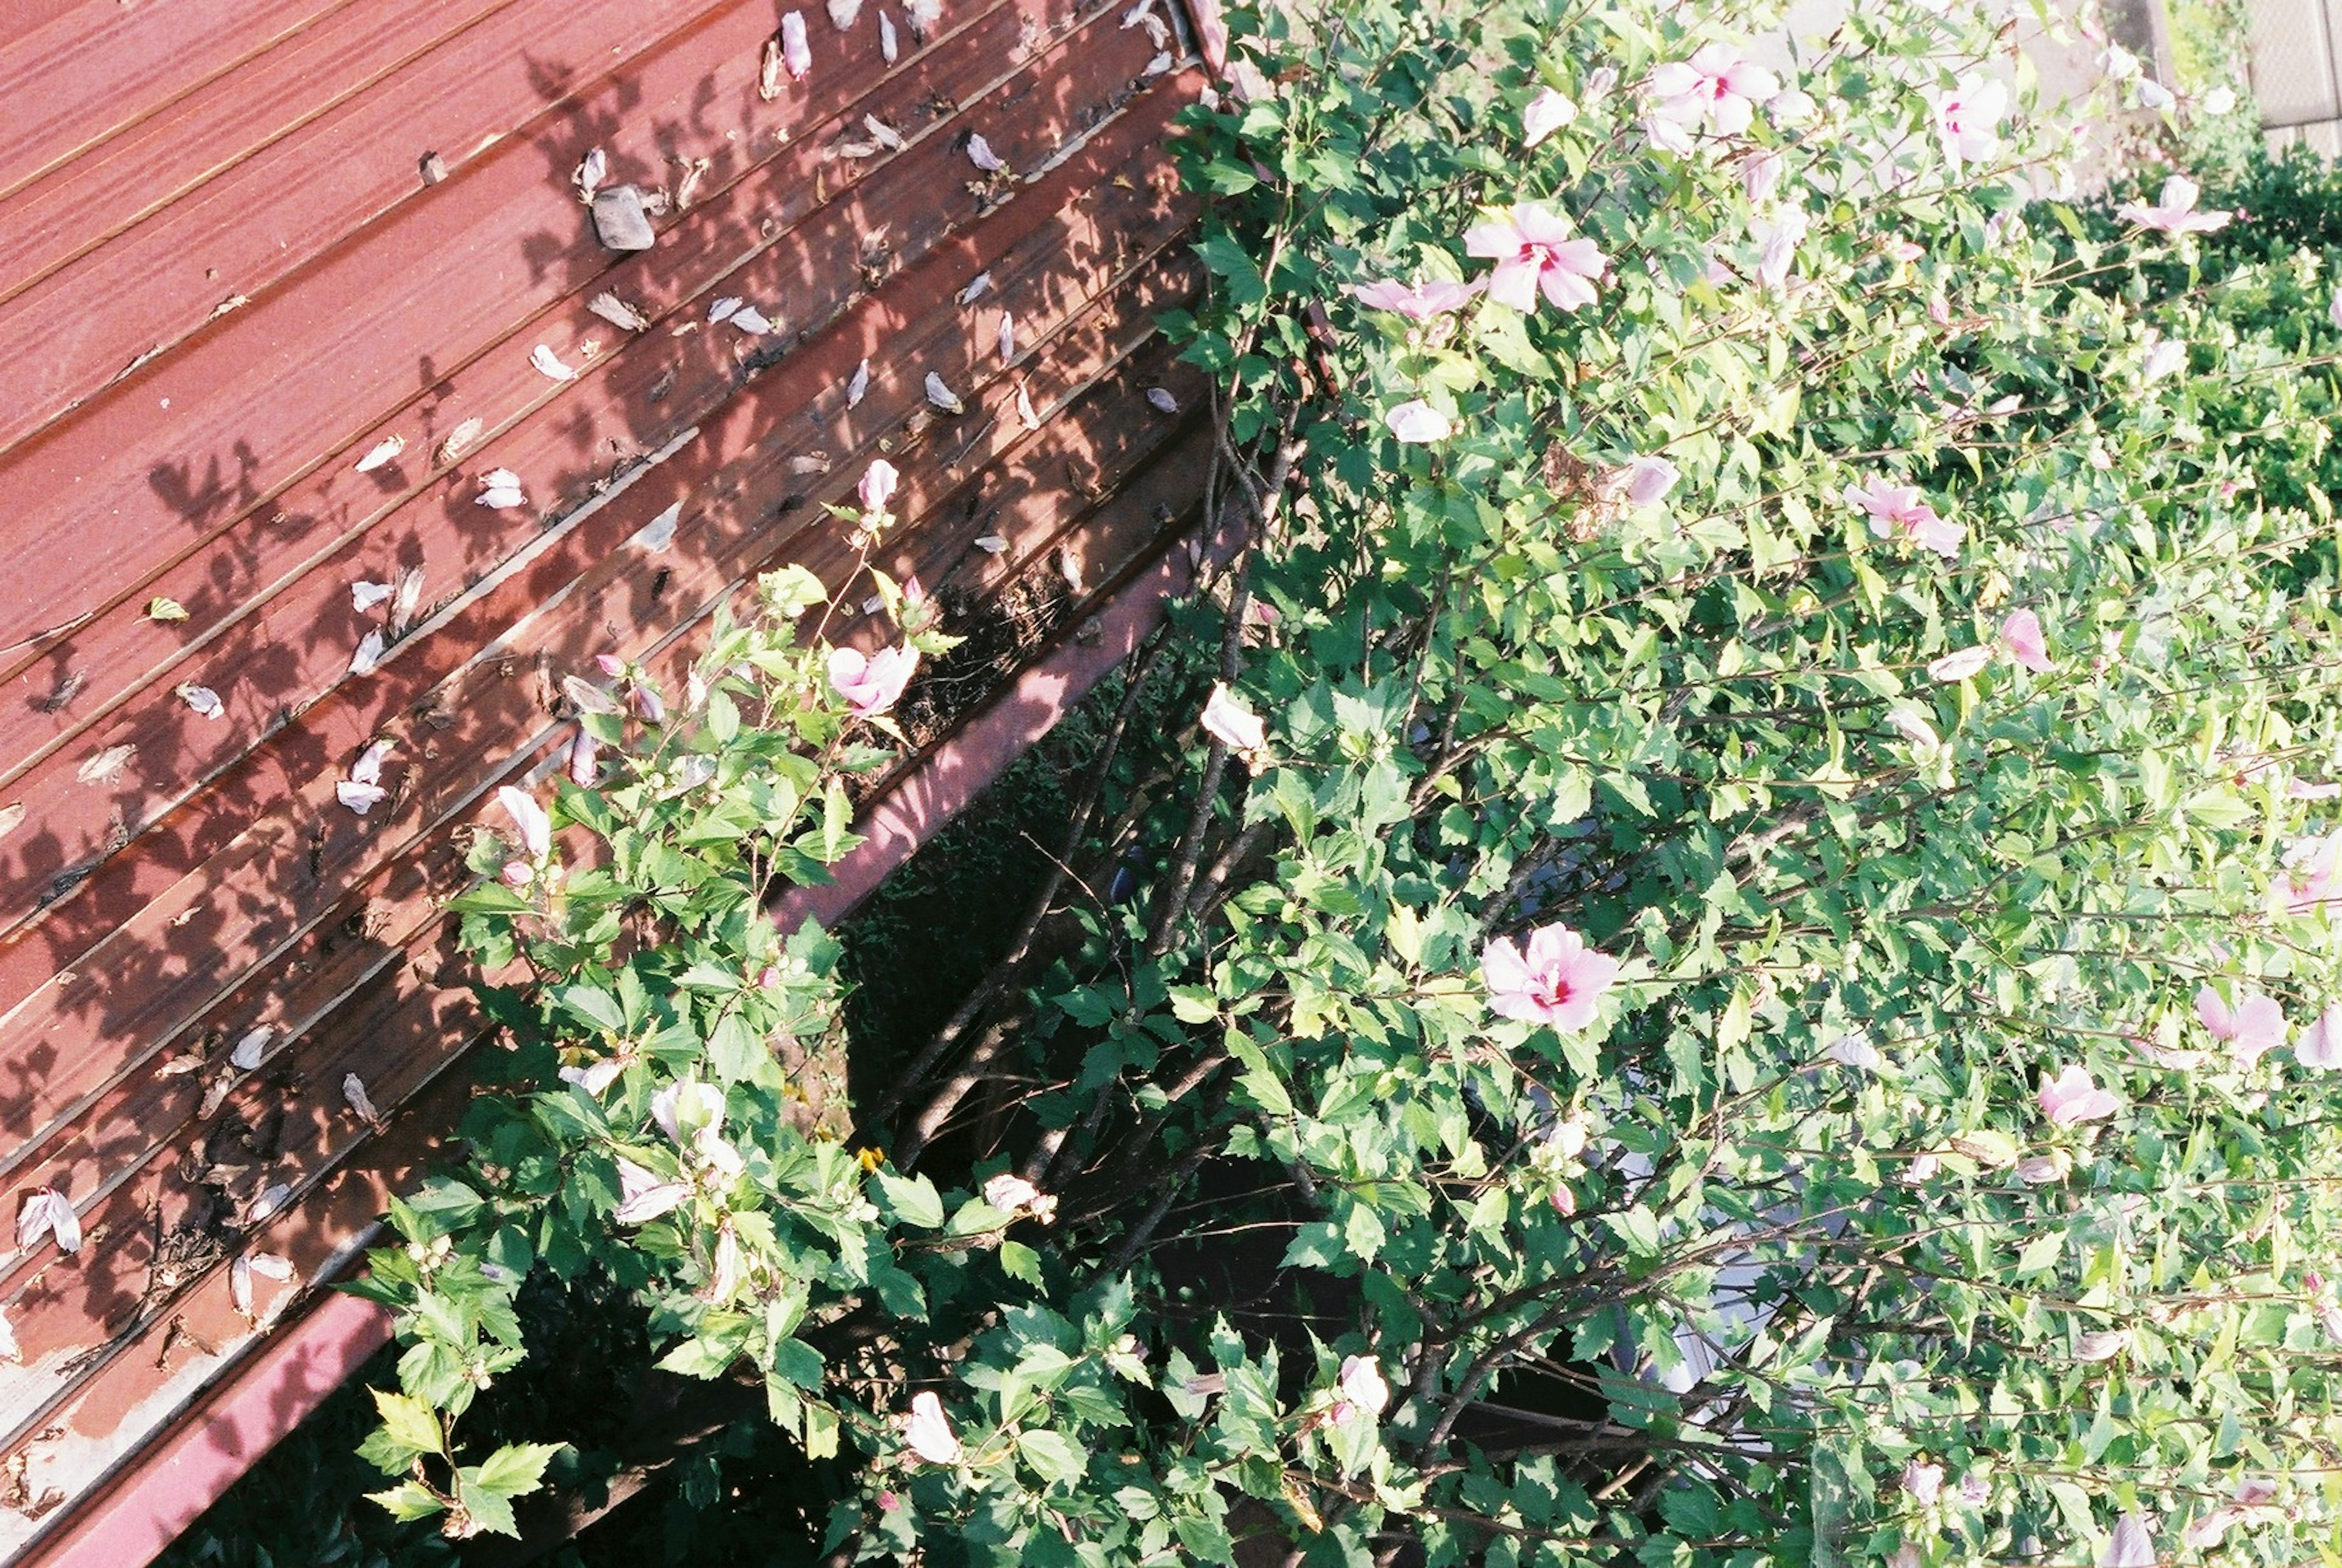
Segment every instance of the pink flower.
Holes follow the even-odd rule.
[[[2087,1069],[2071,1064],[2040,1087],[2037,1099],[2044,1114],[2055,1125],[2066,1126],[2110,1117],[2121,1109],[2121,1101],[2111,1093],[2099,1089]]]
[[[915,1394],[910,1413],[904,1423],[905,1442],[913,1453],[925,1463],[940,1465],[956,1464],[962,1457],[963,1449],[941,1407],[938,1396],[930,1391]]]
[[[549,854],[551,845],[549,816],[544,808],[526,792],[512,785],[504,785],[497,792],[498,803],[511,817],[520,835],[525,851],[532,859],[542,859]]]
[[[1925,1463],[1916,1458],[1907,1463],[1901,1480],[1901,1489],[1923,1507],[1934,1505],[1939,1494],[1944,1476],[1944,1467],[1938,1464]]]
[[[1266,748],[1265,722],[1238,696],[1224,684],[1216,684],[1201,714],[1200,722],[1206,733],[1234,751],[1249,755]]]
[[[568,753],[568,774],[572,781],[581,787],[590,787],[596,783],[598,773],[597,759],[598,743],[594,736],[581,729],[572,739]]]
[[[1667,62],[1654,69],[1646,85],[1654,100],[1653,112],[1660,119],[1693,129],[1704,125],[1718,135],[1736,135],[1748,129],[1756,100],[1771,99],[1780,89],[1778,79],[1771,72],[1741,57],[1736,50],[1717,42],[1702,46],[1688,62]]]
[[[2012,611],[1999,627],[1998,641],[2002,653],[2019,665],[2036,673],[2046,673],[2054,666],[2047,652],[2045,637],[2037,617],[2029,608]]]
[[[1406,285],[1395,279],[1349,286],[1348,293],[1369,308],[1388,311],[1419,322],[1460,309],[1486,286],[1486,278],[1467,284],[1434,279]]]
[[[871,463],[858,484],[857,496],[865,510],[874,512],[883,510],[896,490],[899,478],[898,471],[882,457]]]
[[[653,1173],[620,1156],[617,1162],[621,1182],[621,1199],[614,1216],[618,1224],[631,1225],[643,1223],[670,1213],[689,1197],[691,1187],[685,1182],[663,1182]]]
[[[1652,505],[1665,498],[1680,478],[1680,470],[1665,457],[1644,455],[1631,460],[1626,466],[1625,495],[1636,506]]]
[[[1523,115],[1524,147],[1534,148],[1555,131],[1573,122],[1577,115],[1577,105],[1564,95],[1550,87],[1540,91],[1525,108]]]
[[[2156,205],[2127,202],[2117,208],[2117,215],[2123,220],[2172,236],[2216,231],[2227,226],[2234,214],[2224,210],[2197,211],[2195,206],[2200,193],[2198,185],[2186,175],[2173,175],[2166,180]]]
[[[1616,960],[1585,946],[1577,934],[1558,924],[1543,926],[1529,934],[1526,954],[1509,938],[1496,938],[1483,953],[1482,967],[1491,1010],[1500,1016],[1575,1032],[1594,1023],[1601,996],[1615,984],[1620,966]]]
[[[906,644],[885,649],[872,656],[850,647],[833,648],[826,664],[829,682],[857,716],[866,718],[884,714],[899,699],[916,671],[918,655],[915,649]]]
[[[1916,263],[1926,255],[1924,248],[1910,241],[1899,238],[1890,238],[1881,242],[1880,251],[1889,261],[1902,264]]]
[[[1778,152],[1767,149],[1756,149],[1744,155],[1740,161],[1739,173],[1745,194],[1752,205],[1761,205],[1767,201],[1778,185],[1786,167],[1785,160]]]
[[[1466,232],[1465,241],[1467,255],[1495,260],[1496,265],[1486,283],[1491,298],[1526,315],[1536,310],[1538,291],[1558,310],[1573,310],[1596,302],[1595,284],[1606,270],[1607,260],[1594,241],[1573,236],[1571,220],[1540,203],[1523,203],[1494,211],[1487,219]]]
[[[1917,487],[1894,485],[1876,476],[1862,485],[1847,487],[1843,498],[1867,514],[1873,534],[1885,539],[1898,534],[1913,543],[1949,558],[1957,553],[1963,531],[1959,525],[1944,521],[1921,497]]]
[[[1962,77],[1949,92],[1937,95],[1933,108],[1936,129],[1946,159],[1955,165],[1988,160],[1999,147],[1999,125],[2007,110],[2007,89],[2002,82],[1972,75]]]
[[[2331,1070],[2342,1066],[2342,1003],[2324,1010],[2314,1023],[2300,1036],[2294,1046],[2296,1061],[2304,1066],[2323,1070]]]
[[[2214,987],[2207,984],[2201,987],[2195,997],[2195,1012],[2206,1028],[2215,1038],[2231,1045],[2239,1066],[2249,1068],[2266,1053],[2287,1044],[2289,1032],[2281,1004],[2267,995],[2250,990],[2243,991],[2232,1010]]]
[[[2119,1516],[2097,1561],[2097,1568],[2156,1568],[2160,1561],[2153,1538],[2153,1527],[2146,1517],[2134,1511],[2126,1512]]]
[[[1404,444],[1431,444],[1446,440],[1453,432],[1453,424],[1446,415],[1418,398],[1396,406],[1386,414],[1386,424],[1396,439]]]

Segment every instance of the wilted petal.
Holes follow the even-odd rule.
[[[979,170],[988,174],[1001,171],[1006,165],[994,152],[983,135],[971,133],[966,145],[966,155],[973,165]]]
[[[1943,655],[1928,664],[1926,670],[1931,679],[1939,682],[1955,682],[1967,679],[1979,673],[1990,660],[1991,649],[1980,644]]]
[[[225,715],[225,704],[215,690],[191,683],[183,683],[175,688],[175,694],[201,716],[209,719],[218,719]]]
[[[674,1211],[690,1196],[690,1184],[682,1181],[667,1182],[622,1156],[617,1161],[623,1197],[613,1216],[618,1223],[627,1225],[643,1223]]]
[[[963,414],[965,406],[962,401],[949,387],[937,372],[929,371],[925,378],[925,392],[929,403],[939,410],[955,414]]]
[[[899,476],[896,468],[881,457],[871,462],[857,487],[857,496],[866,511],[876,512],[884,509],[897,489]]]
[[[360,458],[355,466],[355,472],[363,474],[372,472],[395,460],[405,449],[405,444],[403,436],[394,434],[379,441]]]
[[[2158,1557],[2154,1543],[2152,1527],[2145,1517],[2135,1512],[2126,1512],[2118,1519],[2098,1560],[2097,1568],[2157,1568]]]
[[[360,677],[369,675],[376,670],[385,651],[385,641],[382,631],[374,630],[365,634],[354,652],[348,668],[351,675]]]
[[[525,851],[530,857],[540,860],[549,854],[551,845],[549,814],[525,790],[508,784],[497,789],[497,801],[515,825]]]
[[[363,1081],[355,1072],[345,1074],[342,1085],[345,1099],[354,1112],[366,1123],[378,1125],[383,1119],[373,1103]]]
[[[575,379],[579,373],[565,364],[549,345],[539,344],[531,350],[530,360],[532,365],[543,375],[555,381],[564,382]]]
[[[1166,414],[1176,414],[1179,410],[1179,404],[1174,394],[1160,386],[1147,388],[1146,395],[1149,404],[1158,411]]]
[[[1568,97],[1550,87],[1540,91],[1525,108],[1523,115],[1524,146],[1533,148],[1556,130],[1573,122],[1577,115],[1577,107]]]

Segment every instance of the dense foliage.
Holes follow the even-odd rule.
[[[2341,1217],[2326,1071],[2340,1064],[2335,520],[2322,481],[2336,336],[2318,257],[2203,268],[2224,220],[2181,181],[2094,224],[2054,201],[2057,152],[1984,8],[1884,2],[1760,65],[1746,7],[1573,0],[1432,6],[1347,0],[1312,15],[1236,10],[1227,96],[1189,113],[1179,155],[1208,212],[1209,297],[1171,327],[1224,386],[1212,505],[1246,541],[1215,594],[1181,610],[1200,727],[1115,755],[1075,808],[1066,854],[1118,874],[1052,882],[999,967],[840,1141],[792,1107],[836,1008],[828,938],[762,922],[759,895],[847,846],[838,776],[892,695],[792,634],[816,593],[777,581],[679,699],[586,717],[611,755],[481,859],[465,931],[492,972],[511,1085],[475,1114],[470,1166],[402,1205],[369,1289],[398,1307],[409,1347],[369,1453],[403,1479],[385,1501],[464,1532],[506,1527],[551,1448],[468,1453],[453,1418],[521,1349],[509,1302],[529,1271],[606,1270],[643,1302],[673,1370],[756,1384],[808,1455],[860,1451],[867,1488],[831,1524],[843,1556],[965,1563],[1217,1563],[1256,1535],[1311,1563],[1374,1563],[1410,1542],[1432,1563],[2148,1562],[2214,1550],[2274,1564],[2335,1549]]]

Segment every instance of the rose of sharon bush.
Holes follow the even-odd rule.
[[[825,1029],[824,938],[754,920],[767,868],[808,875],[848,824],[831,791],[867,727],[810,649],[722,646],[731,716],[691,698],[654,734],[606,714],[606,778],[552,801],[555,829],[601,834],[614,869],[473,890],[465,918],[492,965],[529,955],[542,983],[495,994],[516,1080],[484,1103],[464,1187],[395,1215],[404,1240],[458,1238],[458,1268],[385,1253],[379,1288],[491,1305],[407,1314],[417,1436],[515,1353],[495,1305],[516,1270],[626,1270],[670,1368],[751,1387],[794,1453],[846,1462],[825,1549],[843,1561],[1677,1565],[2086,1563],[2309,1560],[2334,1539],[2342,1164],[2326,1100],[2342,1050],[2335,535],[2304,404],[2337,349],[2315,259],[2187,276],[2229,225],[2177,246],[2058,207],[2057,148],[1991,5],[1864,4],[1816,40],[1764,39],[1776,16],[1701,0],[1428,6],[1346,0],[1320,13],[1227,8],[1228,72],[1178,138],[1210,285],[1166,330],[1218,384],[1210,518],[1238,544],[1173,614],[1173,641],[1116,720],[1029,919],[999,945],[1017,954],[832,1137],[797,1131],[789,1051]],[[494,1515],[456,1443],[374,1451],[405,1472],[392,1505]],[[652,1106],[675,1084],[721,1085],[718,1107],[662,1125]],[[1437,415],[1436,439],[1392,438],[1409,404]],[[1578,110],[1529,144],[1546,93]]]

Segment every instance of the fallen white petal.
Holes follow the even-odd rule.
[[[351,594],[354,610],[360,614],[365,614],[390,598],[394,591],[392,584],[360,581],[351,584]]]
[[[378,1124],[382,1119],[368,1094],[362,1079],[354,1072],[345,1074],[342,1086],[345,1098],[352,1110],[362,1119],[370,1124]]]
[[[858,17],[864,0],[826,0],[826,12],[835,27],[841,32],[849,30]]]
[[[709,325],[717,325],[728,320],[744,307],[746,302],[740,296],[722,296],[711,303],[706,319]]]
[[[1179,404],[1175,395],[1164,387],[1150,387],[1146,394],[1148,403],[1159,411],[1167,414],[1179,412]]]
[[[362,784],[378,784],[383,766],[395,747],[391,740],[376,740],[362,752],[353,765],[348,777]]]
[[[209,719],[216,719],[225,715],[225,705],[216,692],[210,688],[191,683],[183,683],[175,689],[176,693],[197,714]]]
[[[925,388],[926,398],[936,408],[956,414],[964,412],[965,405],[959,397],[954,394],[937,373],[930,371],[926,376]]]
[[[232,1261],[230,1274],[231,1306],[240,1314],[247,1318],[254,1317],[250,1264],[246,1257],[240,1254]]]
[[[883,59],[890,65],[897,61],[899,55],[897,34],[892,21],[885,11],[881,10],[878,15],[878,21]]]
[[[110,782],[119,775],[135,750],[135,744],[124,744],[105,749],[86,760],[76,771],[76,781],[85,784],[97,784]]]
[[[991,286],[992,278],[989,270],[978,273],[955,297],[956,303],[964,307],[972,304],[985,295]]]
[[[575,379],[578,373],[561,360],[552,348],[540,343],[532,349],[530,358],[531,365],[543,375],[556,381],[563,382]]]
[[[941,20],[941,0],[906,0],[905,7],[906,21],[916,35],[924,43]]]
[[[449,434],[440,446],[438,456],[442,464],[452,463],[475,443],[485,429],[485,420],[471,416],[460,422]]]
[[[489,485],[475,497],[475,504],[495,510],[516,509],[525,504],[525,494],[516,485]]]
[[[291,1280],[295,1271],[291,1261],[280,1255],[267,1253],[249,1254],[248,1261],[252,1273],[280,1283]]]
[[[809,75],[812,62],[806,25],[801,12],[792,11],[781,17],[780,35],[784,65],[792,78],[802,82]]]
[[[772,330],[773,323],[754,306],[744,305],[728,317],[730,324],[744,333],[753,335],[764,334]]]
[[[866,357],[859,364],[848,382],[846,391],[846,405],[849,410],[857,406],[866,394],[871,381],[871,368],[869,360]]]
[[[1020,380],[1016,387],[1015,404],[1020,421],[1028,431],[1036,431],[1041,427],[1042,422],[1031,400],[1028,391]]]
[[[336,796],[340,803],[357,815],[366,816],[375,805],[381,804],[387,796],[387,791],[380,786],[343,780],[336,783]]]
[[[966,145],[966,154],[971,163],[982,172],[996,173],[1005,168],[1005,164],[994,152],[982,134],[971,134]]]
[[[388,624],[389,633],[393,637],[403,636],[411,623],[419,603],[425,578],[424,568],[415,565],[402,574],[394,600]]]
[[[22,1356],[16,1337],[5,1312],[0,1310],[0,1359],[14,1363],[21,1363]]]
[[[1152,78],[1166,74],[1171,70],[1174,63],[1174,56],[1169,51],[1166,50],[1158,53],[1150,59],[1143,73],[1146,77]]]
[[[403,436],[394,434],[376,443],[355,465],[355,471],[361,474],[372,472],[396,459],[405,451],[405,444]]]
[[[589,150],[573,174],[573,182],[582,199],[589,202],[607,176],[608,169],[607,160],[604,150],[598,146]]]
[[[361,677],[371,674],[378,667],[385,648],[384,634],[378,629],[365,634],[354,652],[349,667],[349,674]]]
[[[239,1070],[249,1071],[260,1064],[265,1050],[275,1036],[274,1026],[263,1024],[248,1030],[230,1054],[229,1063]]]
[[[872,114],[866,114],[864,117],[865,125],[877,144],[889,150],[899,150],[906,145],[901,134]]]
[[[997,555],[1005,552],[1007,547],[1007,541],[1002,536],[996,534],[980,535],[973,541],[975,546],[989,554]]]
[[[292,1193],[288,1184],[278,1183],[270,1185],[259,1193],[245,1205],[243,1217],[247,1225],[259,1223],[281,1211]]]
[[[628,331],[642,331],[649,325],[649,319],[636,307],[612,293],[605,292],[596,295],[589,303],[588,308],[593,314],[616,326]]]
[[[669,548],[675,537],[679,521],[682,503],[678,501],[661,512],[633,536],[632,543],[651,553],[661,553]]]
[[[1016,339],[1014,319],[1011,313],[1004,311],[996,332],[996,345],[999,358],[1005,364],[1012,362],[1016,356]]]

